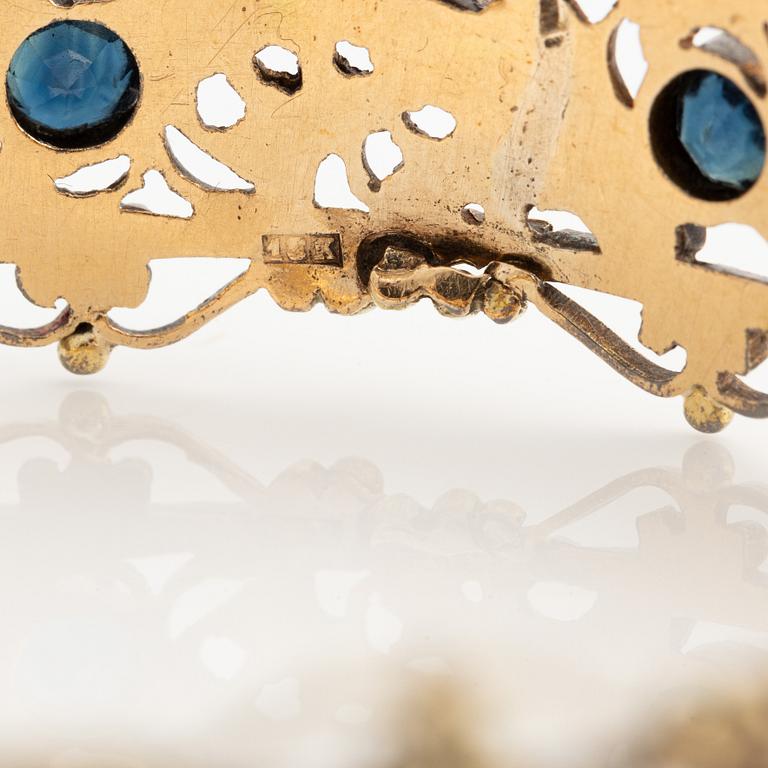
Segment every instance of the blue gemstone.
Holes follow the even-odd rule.
[[[688,81],[685,89],[680,95],[679,131],[681,144],[699,171],[709,182],[741,193],[753,186],[762,173],[766,159],[766,137],[762,122],[753,104],[740,88],[730,80],[714,72],[698,71]]]
[[[35,139],[58,148],[79,149],[98,145],[114,138],[131,119],[139,101],[141,80],[137,61],[120,36],[101,25],[90,21],[56,21],[33,33],[23,42],[14,55],[7,74],[6,83],[9,105],[19,125]]]

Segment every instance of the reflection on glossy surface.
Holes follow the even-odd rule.
[[[531,522],[515,500],[485,501],[470,491],[450,490],[429,507],[397,492],[370,461],[349,458],[326,467],[305,460],[266,483],[173,424],[154,417],[115,413],[100,395],[75,391],[61,405],[58,421],[0,426],[4,472],[0,522],[0,765],[113,766],[374,766],[404,768],[426,765],[467,768],[606,765],[634,738],[639,724],[679,697],[750,679],[768,651],[768,489],[739,482],[731,455],[717,442],[696,443],[673,468],[641,468]]]

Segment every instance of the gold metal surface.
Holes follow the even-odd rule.
[[[60,296],[69,305],[56,322],[39,329],[0,328],[0,342],[27,347],[61,341],[64,365],[77,372],[97,371],[114,345],[151,349],[180,341],[232,305],[264,288],[283,309],[303,311],[322,301],[333,313],[354,314],[374,305],[396,309],[428,296],[443,314],[458,316],[481,310],[498,322],[513,319],[530,303],[637,385],[658,396],[688,396],[686,413],[693,426],[708,432],[727,423],[729,412],[768,417],[768,398],[740,379],[768,356],[768,295],[764,280],[696,263],[703,228],[731,221],[749,225],[766,237],[767,186],[764,177],[738,201],[714,202],[693,198],[670,180],[655,161],[648,121],[656,97],[677,74],[699,68],[716,71],[748,88],[737,65],[691,44],[691,32],[703,25],[725,28],[764,60],[768,57],[767,10],[762,0],[710,0],[703,9],[700,0],[625,0],[597,25],[585,21],[582,4],[547,0],[495,0],[473,3],[442,0],[164,0],[81,0],[66,8],[51,0],[17,0],[0,4],[0,56],[7,62],[27,35],[55,19],[95,19],[119,33],[137,56],[144,88],[134,120],[108,145],[79,152],[61,152],[37,144],[17,126],[6,105],[0,112],[3,261],[17,265],[19,286],[34,303],[50,308]],[[166,327],[140,332],[118,326],[107,314],[114,307],[139,307],[148,292],[151,260],[182,257],[238,257],[250,260],[248,270],[194,311]],[[682,373],[654,364],[557,288],[553,282],[605,292],[643,304],[642,344],[659,355],[679,344],[688,354]],[[255,186],[253,193],[217,192],[197,184],[169,157],[163,131],[170,124]],[[223,72],[247,104],[246,118],[230,131],[207,130],[196,114],[196,88],[202,79]],[[120,199],[154,168],[195,208],[187,221],[121,211]],[[619,90],[607,60],[620,21],[639,23],[649,73],[634,99]],[[124,152],[133,167],[123,188],[83,199],[57,193],[51,180]],[[345,161],[351,189],[370,211],[320,208],[312,200],[318,164],[333,153]],[[404,156],[404,166],[380,184],[372,183],[360,149],[368,134],[388,129]],[[273,87],[256,72],[253,55],[270,44],[295,52],[301,64],[300,88]],[[433,104],[455,116],[456,130],[441,142],[418,134],[405,114]],[[527,218],[532,207],[576,212],[590,225],[591,238],[551,232]],[[341,72],[333,50],[342,39],[368,48],[376,69],[367,76]],[[764,123],[768,122],[765,94],[749,92]],[[474,219],[463,210],[469,203],[483,205],[484,217]],[[463,271],[459,263],[486,270],[480,276]],[[750,83],[762,70],[750,60]]]

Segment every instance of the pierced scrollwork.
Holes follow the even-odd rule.
[[[213,0],[193,10],[185,0],[20,0],[0,8],[0,38],[9,52],[50,22],[52,4],[64,20],[101,24],[121,39],[141,69],[141,97],[132,120],[106,145],[59,151],[32,141],[7,110],[0,110],[4,177],[0,205],[16,214],[1,233],[8,262],[16,264],[23,294],[45,308],[62,296],[69,305],[53,323],[33,330],[0,329],[0,342],[24,347],[59,342],[62,363],[79,374],[98,371],[114,347],[154,348],[182,340],[237,302],[265,289],[283,309],[306,311],[318,302],[347,316],[374,306],[400,309],[426,297],[447,317],[481,312],[500,323],[515,319],[529,303],[645,391],[664,397],[685,396],[688,421],[705,432],[722,428],[734,413],[768,417],[768,397],[745,385],[743,377],[768,357],[768,302],[765,280],[700,263],[708,227],[732,221],[748,225],[765,237],[766,186],[760,172],[768,105],[764,96],[765,20],[746,6],[737,17],[726,0],[710,2],[704,20],[697,0],[674,0],[666,18],[644,0],[602,3],[600,13],[586,0],[524,0],[520,2],[409,0],[313,3],[308,0],[263,12],[257,0]],[[663,112],[675,82],[693,87],[711,70],[710,89],[748,87],[737,96],[755,142],[728,142],[751,153],[737,168],[748,172],[691,166],[701,148],[684,146]],[[167,326],[148,331],[130,330],[109,318],[111,308],[140,306],[148,293],[150,261],[188,257],[247,258],[251,268],[195,309]],[[602,291],[644,306],[640,343],[659,356],[678,345],[687,352],[686,368],[676,372],[654,363],[557,288],[557,284]],[[210,117],[199,100],[215,84],[226,87],[233,114]],[[538,219],[534,211],[572,212],[590,223],[588,233]],[[645,65],[633,76],[619,46],[630,38]],[[123,163],[108,179],[93,178],[116,157]],[[359,63],[339,61],[339,45]],[[337,170],[339,177],[330,190],[321,186]],[[386,159],[371,156],[377,145],[390,153]],[[682,147],[691,158],[669,157]]]

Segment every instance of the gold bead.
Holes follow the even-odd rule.
[[[713,434],[720,432],[731,423],[734,413],[729,409],[720,405],[710,398],[705,389],[700,386],[695,386],[686,398],[684,412],[688,423],[697,430],[704,433]]]
[[[100,372],[107,364],[112,348],[99,334],[90,323],[81,323],[71,335],[61,340],[59,344],[59,358],[63,366],[72,373],[78,375],[90,375]]]
[[[522,288],[515,286],[507,286],[495,280],[491,280],[487,285],[483,297],[483,309],[486,315],[497,323],[504,323],[514,320],[526,309],[526,296]]]

